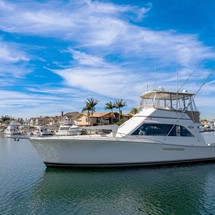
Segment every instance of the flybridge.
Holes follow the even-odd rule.
[[[193,97],[195,94],[184,92],[171,92],[163,90],[152,90],[147,92],[146,92],[141,95],[141,100],[140,107],[142,108],[153,107],[158,109],[162,109],[180,111],[197,111],[197,110]]]

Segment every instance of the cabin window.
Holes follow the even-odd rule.
[[[176,126],[176,131],[177,129],[178,136],[189,137],[193,137],[193,136],[185,127],[181,126]]]
[[[179,125],[163,124],[143,124],[130,135],[138,135],[155,136],[174,136],[189,137],[193,137],[193,135],[184,127]]]

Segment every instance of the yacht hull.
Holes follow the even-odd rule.
[[[111,140],[102,139],[96,140],[95,139],[89,140],[79,139],[41,138],[29,139],[41,157],[46,166],[61,167],[106,167],[139,166],[143,166],[167,164],[198,162],[209,161],[215,161],[215,146],[189,146],[170,144],[166,144],[120,140],[115,139]]]

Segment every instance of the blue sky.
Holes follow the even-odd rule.
[[[183,88],[195,93],[215,68],[215,0],[188,0],[184,1],[172,0],[154,0],[150,1],[140,0],[115,0],[111,1],[105,0],[96,1],[84,0],[67,0],[63,1],[45,0],[12,1],[0,0],[0,100],[0,115],[28,118],[38,116],[51,116],[60,115],[60,112],[81,111],[85,100],[92,97],[100,101],[96,107],[96,111],[104,111],[104,103],[118,99],[123,99],[129,105],[122,111],[129,112],[132,107],[138,107],[140,100],[139,95],[148,88],[152,89],[161,86],[168,90],[176,90],[177,72],[179,87],[192,75]],[[196,97],[196,102],[202,114],[202,118],[215,119],[215,72],[213,72],[204,86]]]

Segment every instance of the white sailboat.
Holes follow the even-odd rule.
[[[31,137],[30,141],[38,152],[46,166],[63,166],[86,167],[136,166],[192,162],[215,160],[215,142],[206,143],[199,129],[199,112],[196,108],[194,100],[194,94],[185,92],[171,92],[163,90],[154,90],[145,92],[141,96],[140,112],[117,128],[113,125],[112,129],[112,133],[106,135],[98,134],[87,135],[39,137]],[[96,127],[91,127],[91,129],[96,129]]]

